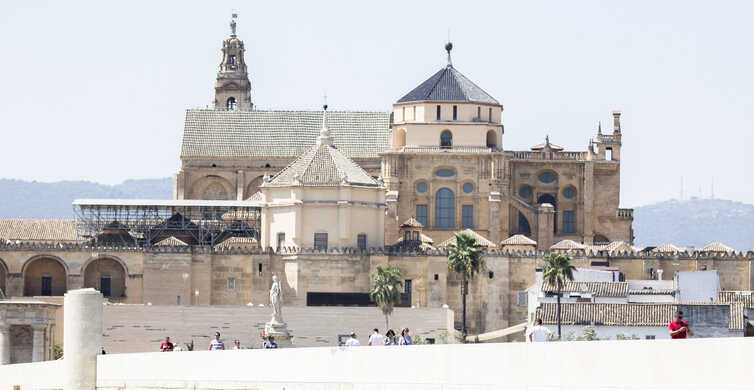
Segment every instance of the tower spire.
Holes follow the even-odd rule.
[[[333,145],[332,139],[330,136],[327,119],[327,110],[328,106],[325,102],[323,105],[323,113],[322,126],[319,137],[317,139],[317,145]]]
[[[236,20],[238,17],[238,13],[233,13],[229,24],[231,31],[230,37],[224,40],[222,44],[222,58],[216,80],[215,85],[215,99],[214,103],[215,109],[222,110],[240,110],[247,111],[253,109],[253,104],[251,100],[251,87],[247,71],[247,66],[244,59],[245,49],[243,41],[236,36]]]

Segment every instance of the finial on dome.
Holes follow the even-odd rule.
[[[546,146],[549,146],[550,145],[549,136],[550,135],[546,135],[546,141],[545,139],[546,143],[545,141]]]
[[[328,145],[332,145],[332,140],[330,137],[327,119],[327,110],[328,106],[325,102],[323,105],[323,115],[322,126],[319,137],[317,139],[317,145],[321,145],[324,144]]]
[[[231,35],[234,36],[236,35],[236,25],[237,27],[236,20],[239,14],[235,13],[232,13],[232,18],[230,24],[231,31]]]
[[[447,51],[447,64],[448,66],[452,66],[451,57],[451,53],[453,46],[452,42],[448,41],[445,46],[445,50]]]
[[[602,135],[600,134],[602,134],[601,127],[601,121],[599,121],[598,124],[598,134]]]

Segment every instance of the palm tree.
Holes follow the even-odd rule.
[[[389,327],[389,317],[392,313],[395,306],[400,302],[401,294],[397,286],[403,286],[400,270],[392,264],[385,267],[377,266],[376,271],[371,275],[372,281],[372,289],[370,293],[370,297],[377,305],[381,310],[385,316],[386,326],[386,332]]]
[[[484,261],[482,257],[483,250],[481,246],[477,244],[476,238],[469,234],[463,232],[459,232],[455,234],[455,243],[448,244],[447,248],[449,252],[448,257],[448,261],[449,269],[461,275],[462,279],[461,291],[462,297],[462,332],[464,341],[467,333],[466,320],[466,298],[468,291],[468,281],[472,279],[476,273],[481,271],[484,266]]]
[[[552,252],[544,257],[545,266],[543,272],[543,281],[556,288],[557,294],[557,310],[556,308],[558,338],[560,339],[561,335],[561,293],[566,281],[572,281],[575,268],[571,263],[571,258],[565,254]]]

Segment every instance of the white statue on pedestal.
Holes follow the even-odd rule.
[[[281,283],[278,279],[277,276],[273,276],[273,280],[271,288],[269,292],[270,303],[273,309],[272,316],[270,323],[273,324],[284,324],[282,316],[282,287]]]

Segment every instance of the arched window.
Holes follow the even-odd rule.
[[[435,213],[435,227],[441,229],[455,229],[455,199],[453,191],[447,188],[443,188],[437,191],[435,205],[436,208]]]
[[[446,147],[448,148],[452,146],[452,134],[450,130],[445,130],[441,132],[440,146],[442,147]]]
[[[226,109],[229,110],[235,110],[236,108],[236,99],[233,97],[229,97],[226,102]]]
[[[406,143],[406,130],[404,129],[399,129],[396,134],[394,145],[394,149],[396,150],[400,150],[401,148],[405,147]]]
[[[522,234],[526,236],[531,236],[531,230],[529,222],[523,214],[519,212],[518,231],[518,233]]]
[[[555,197],[551,194],[541,194],[537,199],[537,204],[541,204],[548,203],[553,206],[555,211],[555,215],[553,221],[553,232],[556,233],[558,232],[557,225],[558,216],[557,207],[557,201]]]
[[[497,146],[497,135],[495,131],[493,130],[489,130],[486,135],[486,146],[489,148],[496,148]]]

